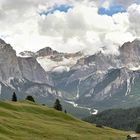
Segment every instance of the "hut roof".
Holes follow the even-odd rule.
[[[128,136],[128,137],[135,138],[139,137],[135,134],[131,134],[129,135]]]

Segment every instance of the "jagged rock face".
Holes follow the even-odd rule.
[[[10,45],[5,43],[4,41],[0,39],[0,98],[5,99],[11,99],[12,93],[15,91],[19,99],[23,99],[24,98],[28,95],[33,95],[36,99],[41,101],[44,98],[55,98],[57,95],[57,97],[62,96],[62,93],[58,90],[57,90],[52,86],[53,84],[51,80],[44,70],[40,65],[35,58],[36,57],[30,57],[24,58],[18,57],[17,58],[16,53]],[[26,55],[32,54],[33,55],[34,54],[30,52],[26,52]]]
[[[44,48],[38,51],[36,54],[37,57],[46,56],[50,56],[51,54],[51,56],[55,55],[60,54],[60,53],[54,50],[49,47],[45,47],[47,48]]]
[[[73,53],[65,53],[59,52],[50,48],[51,47],[47,47],[45,48],[44,48],[40,50],[35,53],[36,57],[43,57],[50,56],[50,59],[55,60],[53,61],[61,61],[63,57],[68,58],[74,57],[73,58],[78,56],[82,56],[82,53],[81,52]],[[59,60],[59,56],[61,59]]]
[[[11,100],[12,94],[14,92],[16,92],[17,98],[20,99],[25,99],[27,95],[32,95],[36,101],[37,102],[46,102],[46,100],[51,100],[56,98],[57,97],[61,98],[65,98],[65,94],[62,94],[62,92],[55,88],[47,84],[37,83],[24,79],[18,79],[14,78],[9,80],[9,83],[1,82],[0,80],[0,98],[2,99],[6,99]]]
[[[7,44],[2,40],[0,40],[0,81],[10,81],[8,80],[12,78],[16,78],[20,79],[24,78],[37,83],[47,83],[51,85],[53,85],[53,83],[49,77],[46,73],[45,71],[36,60],[35,57],[30,57],[25,58],[17,57],[16,54],[15,50],[8,44]],[[32,55],[34,56],[34,53],[29,52],[25,52],[24,55]]]
[[[50,48],[51,47],[48,47],[44,48],[40,50],[35,53],[27,51],[23,52],[20,53],[21,57],[32,57],[36,58],[38,62],[43,68],[46,72],[57,71],[61,72],[65,71],[69,71],[70,67],[74,66],[77,62],[77,60],[81,58],[82,56],[83,58],[83,54],[81,52],[73,53],[67,53],[57,52],[57,51]]]
[[[91,67],[96,71],[105,71],[112,68],[117,67],[118,64],[119,66],[120,61],[119,63],[118,56],[108,55],[106,55],[104,54],[100,52],[94,55],[82,58],[77,61],[77,64],[72,68],[74,69],[80,65],[82,67],[86,65],[86,66]]]
[[[22,75],[19,68],[17,57],[16,58],[16,53],[10,45],[5,43],[3,40],[0,40],[0,80],[4,80],[5,81],[9,79],[11,77],[21,78],[22,76]]]
[[[126,88],[125,89],[121,96],[127,96],[128,93],[129,95],[129,84],[131,76],[128,71],[127,69],[110,69],[106,74],[102,74],[102,77],[100,77],[101,75],[96,79],[90,77],[84,81],[81,81],[81,84],[88,85],[86,84],[91,84],[93,85],[89,87],[91,88],[86,88],[86,85],[85,87],[85,91],[83,92],[83,96],[80,98],[78,100],[79,103],[85,101],[91,106],[96,105],[96,103],[100,102],[100,103],[105,100],[110,99],[124,88]],[[88,93],[90,94],[85,94]],[[82,90],[84,90],[83,88]]]
[[[129,42],[125,43],[124,44],[120,49],[120,59],[121,59],[123,64],[126,66],[131,68],[132,67],[139,67],[140,65],[140,41],[138,40],[134,40],[133,42]]]
[[[35,53],[30,51],[23,51],[25,52],[21,52],[20,55],[22,57],[35,57]]]
[[[134,107],[136,105],[132,102],[135,102],[136,98],[136,97],[140,98],[139,90],[138,86],[137,86],[140,81],[138,80],[140,76],[140,71],[138,70],[140,67],[140,41],[136,40],[135,41],[126,43],[120,48],[120,53],[118,56],[108,55],[104,54],[100,52],[94,55],[85,57],[79,59],[75,65],[70,68],[70,71],[61,74],[53,73],[52,72],[52,77],[56,86],[57,87],[63,90],[69,92],[72,96],[73,94],[73,101],[78,104],[82,106],[95,107],[102,109],[106,109],[112,107],[119,107],[119,105],[124,107],[130,107],[129,105],[133,104]],[[137,91],[132,87],[136,87]],[[138,101],[136,104],[138,105]]]
[[[89,56],[84,56],[81,52],[75,53],[60,53],[48,47],[42,49],[36,53],[28,52],[21,53],[22,57],[17,58],[15,52],[12,48],[1,49],[5,47],[1,47],[0,54],[0,65],[3,63],[7,65],[0,67],[1,76],[0,74],[1,79],[7,79],[11,77],[17,78],[18,80],[13,79],[13,83],[10,83],[9,88],[13,90],[15,89],[18,93],[23,92],[28,95],[30,93],[37,96],[38,100],[42,100],[49,93],[54,94],[54,97],[60,97],[64,100],[68,100],[77,104],[83,106],[100,109],[100,110],[105,109],[112,107],[127,106],[134,104],[135,100],[140,98],[139,90],[140,78],[140,72],[138,69],[140,66],[140,41],[136,40],[135,41],[126,43],[119,49],[120,54],[116,56],[100,52],[96,54]],[[0,87],[3,90],[7,83],[2,83]],[[55,86],[55,87],[50,88],[47,84]],[[2,77],[4,75],[2,74],[3,70],[6,74],[6,76]],[[1,39],[0,44],[5,44]],[[20,82],[19,79],[23,79],[24,82]],[[10,54],[7,61],[7,55]],[[140,105],[140,103],[138,102],[135,104]],[[15,73],[19,72],[19,74]]]
[[[49,83],[49,80],[45,71],[44,70],[36,60],[36,59],[32,57],[24,58],[19,57],[18,60],[20,69],[22,73],[22,76],[30,81],[38,83]]]

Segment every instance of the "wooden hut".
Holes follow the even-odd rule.
[[[139,137],[135,134],[131,134],[127,136],[127,140],[137,140],[138,138]]]

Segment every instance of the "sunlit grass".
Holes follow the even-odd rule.
[[[0,140],[125,140],[128,133],[126,132],[115,130],[108,128],[97,128],[93,125],[87,123],[72,117],[63,113],[47,107],[45,106],[37,105],[33,103],[29,102],[0,102]]]

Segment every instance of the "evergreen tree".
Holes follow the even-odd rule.
[[[57,111],[62,111],[62,105],[60,103],[59,99],[56,99],[55,103],[54,104],[54,109],[59,110]]]
[[[35,102],[34,98],[32,96],[28,95],[26,98],[26,100],[28,100],[34,102]]]
[[[140,124],[137,124],[136,130],[135,131],[136,133],[140,133]]]
[[[12,101],[16,102],[17,101],[17,97],[15,92],[13,92],[12,99]]]
[[[66,115],[67,113],[66,108],[64,112]]]

